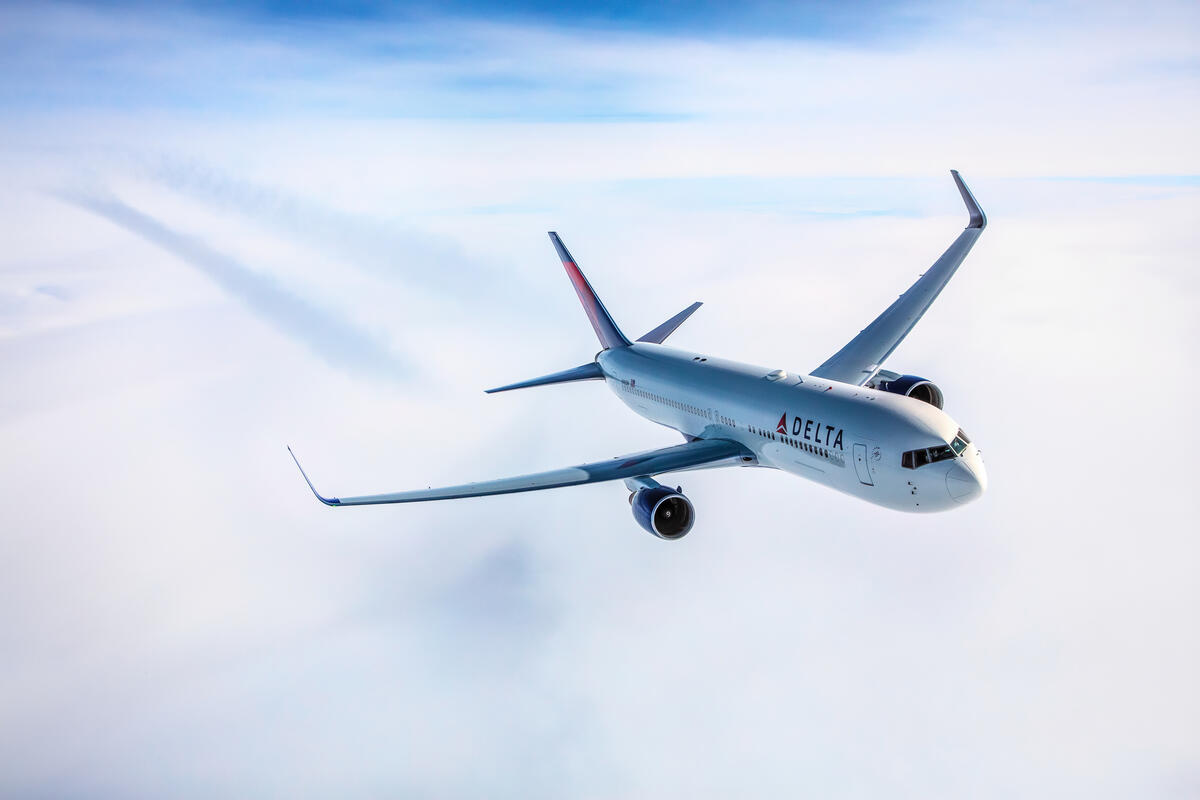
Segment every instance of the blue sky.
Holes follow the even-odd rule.
[[[911,5],[597,6],[446,6],[94,6],[0,6],[0,376],[0,793],[8,795],[665,797],[1194,796],[1200,783],[1195,497],[1190,487],[1196,330],[1200,115],[1195,4]],[[409,508],[332,511],[314,502],[286,454],[291,443],[323,490],[372,492],[517,474],[676,443],[671,433],[633,417],[595,383],[485,397],[484,388],[581,363],[597,345],[544,232],[558,230],[623,328],[646,331],[696,299],[706,304],[675,336],[679,346],[788,370],[813,369],[909,285],[959,231],[965,219],[948,169],[960,168],[989,214],[988,233],[889,366],[933,378],[947,393],[947,410],[981,443],[993,485],[983,500],[954,514],[916,518],[878,510],[775,473],[742,470],[680,476],[699,513],[694,533],[674,546],[651,539],[632,520],[622,487],[604,486]]]
[[[726,3],[700,2],[629,3],[625,2],[515,2],[502,4],[470,1],[435,3],[322,2],[299,5],[273,2],[225,4],[227,14],[261,24],[350,22],[399,23],[441,18],[470,20],[483,19],[573,28],[603,33],[620,30],[673,35],[734,36],[758,36],[823,39],[857,39],[871,35],[896,37],[908,34],[917,24],[929,22],[931,6],[885,2],[868,2],[850,7],[836,2],[752,2],[733,7]]]

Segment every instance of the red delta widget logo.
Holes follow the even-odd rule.
[[[790,433],[786,411],[781,416],[777,426],[776,432],[784,435],[790,435],[808,442],[843,450],[843,429],[822,423],[816,420],[803,418],[797,415],[793,416]]]

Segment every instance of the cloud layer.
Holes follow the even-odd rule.
[[[1191,5],[1120,6],[888,7],[866,28],[802,10],[768,30],[771,3],[728,25],[711,9],[689,25],[660,14],[544,12],[535,4],[503,18],[471,4],[451,16],[365,11],[307,16],[63,5],[0,9],[0,168],[0,376],[0,794],[61,796],[376,795],[562,797],[1194,796],[1200,783],[1195,497],[1190,488],[1197,305],[1196,9]],[[680,476],[700,515],[691,537],[670,546],[637,529],[619,485],[393,509],[325,509],[312,500],[283,447],[296,444],[315,482],[332,494],[383,491],[514,474],[675,443],[674,434],[632,417],[596,383],[484,397],[483,388],[581,363],[598,347],[543,232],[558,229],[623,328],[645,331],[695,299],[707,304],[673,336],[680,346],[786,369],[809,370],[846,342],[936,257],[964,223],[947,168],[961,168],[991,219],[985,238],[888,366],[933,377],[947,392],[948,409],[983,447],[993,485],[983,501],[950,515],[899,517],[772,472],[742,469]]]

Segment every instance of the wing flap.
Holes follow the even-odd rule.
[[[699,439],[679,445],[566,468],[495,480],[430,489],[348,497],[325,497],[317,491],[292,451],[288,449],[306,482],[319,501],[330,506],[368,505],[436,501],[532,491],[647,476],[702,467],[738,463],[755,464],[753,453],[737,442],[720,439]]]

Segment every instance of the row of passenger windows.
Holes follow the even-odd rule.
[[[714,420],[714,414],[711,410],[703,409],[663,396],[652,393],[642,389],[622,384],[626,390],[636,395],[692,414],[710,420]]]
[[[833,455],[831,451],[788,436],[775,433],[768,430],[760,429],[753,426],[747,426],[748,431],[773,441],[778,441],[795,448],[826,459],[830,459]]]
[[[748,431],[763,437],[774,441],[779,439],[776,434],[766,430],[757,428],[749,425],[747,427]]]

